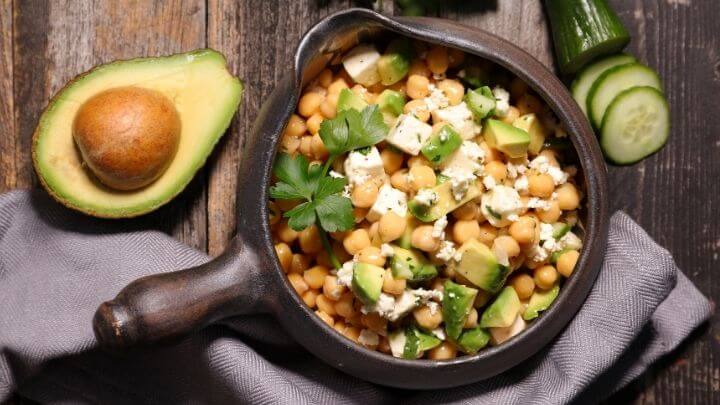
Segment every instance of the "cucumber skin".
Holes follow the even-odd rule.
[[[579,71],[576,77],[573,81],[570,88],[573,97],[580,106],[584,113],[588,116],[587,107],[587,101],[590,89],[599,76],[595,77],[595,78],[588,88],[583,98],[581,98],[582,95],[578,93],[580,84],[583,78],[588,72],[591,69],[597,65],[610,60],[619,59],[625,59],[627,62],[616,63],[604,69],[600,74],[614,67],[631,63],[637,63],[637,59],[632,55],[625,53],[618,54],[600,58],[594,60]]]
[[[546,0],[545,5],[550,21],[557,62],[562,74],[572,74],[578,71],[592,60],[604,55],[616,53],[622,50],[630,41],[630,36],[620,20],[604,0]]]
[[[625,161],[614,159],[608,151],[610,148],[605,142],[606,137],[604,134],[602,128],[600,132],[600,145],[604,155],[611,162],[617,165],[628,165],[633,164],[648,157],[657,152],[664,147],[669,137],[670,125],[670,119],[668,118],[668,124],[665,133],[665,141],[655,149],[647,153],[638,159]],[[637,91],[639,89],[644,89],[655,93],[662,100],[665,107],[668,111],[668,116],[669,118],[669,106],[663,93],[659,90],[650,86],[639,86],[627,89],[616,96],[607,108],[601,127],[606,125],[608,114],[616,103],[620,102],[624,96],[633,91]]]
[[[639,66],[645,68],[647,72],[649,72],[656,77],[657,80],[661,87],[662,87],[662,82],[656,71],[649,67],[637,62],[635,63],[630,63],[616,66],[603,72],[595,81],[589,91],[586,102],[586,107],[588,114],[589,121],[594,128],[599,131],[602,126],[602,120],[596,119],[593,113],[592,102],[596,92],[605,79],[616,72],[630,67],[631,66]],[[662,89],[663,88],[658,89],[662,94]],[[607,107],[605,112],[607,112]]]

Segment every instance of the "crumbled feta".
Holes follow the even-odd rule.
[[[381,256],[386,257],[390,257],[394,255],[394,250],[392,246],[386,243],[383,243],[380,248],[381,250]]]
[[[454,174],[458,175],[462,172],[469,174],[475,175],[482,170],[481,164],[484,158],[485,154],[481,147],[477,143],[470,141],[464,141],[459,148],[448,157],[441,165],[442,170],[442,174],[452,178]]]
[[[380,188],[377,199],[368,212],[367,219],[372,222],[376,222],[385,214],[389,212],[393,212],[402,218],[406,217],[407,211],[407,197],[405,193],[400,190],[393,188],[390,184],[385,184]]]
[[[538,209],[542,209],[540,210],[546,211],[550,210],[552,206],[552,204],[549,200],[545,200],[535,197],[533,197],[528,200],[527,204],[527,208]]]
[[[440,249],[436,252],[435,257],[446,262],[453,260],[459,261],[459,258],[456,259],[457,251],[453,242],[445,240],[444,239],[441,243]]]
[[[493,95],[496,100],[495,110],[495,114],[499,117],[505,117],[509,110],[509,106],[510,96],[509,92],[499,86],[495,86],[492,90]]]
[[[540,240],[544,240],[553,239],[553,225],[548,223],[541,222],[540,227]]]
[[[380,78],[377,66],[379,60],[381,56],[374,46],[370,45],[358,45],[344,56],[342,63],[346,71],[354,81],[365,86],[370,86],[379,82]]]
[[[427,306],[429,310],[431,315],[435,315],[439,309],[439,304],[436,302],[434,302],[430,301],[432,302],[427,302],[426,305]]]
[[[519,314],[511,326],[505,327],[495,327],[489,328],[493,344],[497,345],[501,344],[520,333],[526,328],[527,324]]]
[[[452,126],[460,135],[465,140],[469,140],[480,134],[482,127],[474,119],[473,113],[467,106],[466,102],[462,102],[454,106],[450,106],[432,111],[433,122],[446,122]]]
[[[365,346],[373,347],[379,345],[379,335],[375,332],[368,329],[363,329],[360,333],[358,340],[359,343]]]
[[[516,179],[514,183],[514,187],[518,192],[523,193],[527,192],[529,187],[528,179],[526,175],[522,175]]]
[[[446,335],[444,329],[440,327],[439,327],[432,330],[432,334],[436,336],[437,338],[441,340],[445,340],[446,339]]]
[[[514,222],[518,221],[519,219],[519,215],[517,214],[509,214],[507,217],[508,220]]]
[[[410,290],[410,292],[418,298],[420,303],[427,303],[432,300],[435,301],[442,301],[443,294],[441,291],[433,289],[434,290],[428,290],[420,288]]]
[[[490,175],[485,175],[483,179],[483,183],[485,187],[487,190],[491,190],[496,187],[496,181],[494,177]]]
[[[518,193],[515,189],[503,185],[499,185],[483,195],[481,199],[481,210],[483,214],[493,226],[503,226],[510,215],[517,215],[522,207],[522,202]]]
[[[366,154],[356,151],[350,152],[344,163],[344,169],[350,183],[357,185],[364,183],[371,179],[385,175],[382,159],[376,147],[372,147]]]
[[[563,248],[568,248],[578,250],[582,248],[582,241],[576,234],[572,232],[567,232],[559,241]]]
[[[347,198],[351,198],[352,189],[352,185],[353,184],[349,183],[345,185],[343,189],[342,196]]]
[[[393,309],[390,313],[385,316],[388,320],[393,321],[397,320],[408,313],[415,308],[418,304],[419,300],[417,296],[411,292],[406,289],[401,296],[396,300],[395,305]]]
[[[559,185],[567,182],[568,178],[568,174],[559,168],[551,164],[547,158],[547,157],[541,155],[533,159],[530,163],[530,167],[540,173],[545,173],[551,176],[555,185]]]
[[[329,175],[333,178],[345,178],[345,176],[343,174],[339,173],[334,170],[330,170],[329,173]]]
[[[399,149],[414,156],[419,154],[420,150],[432,133],[432,127],[416,118],[415,116],[408,114],[404,114],[399,116],[395,124],[390,130],[385,140]]]
[[[377,302],[373,305],[363,305],[361,308],[361,313],[366,314],[373,312],[377,313],[381,316],[387,318],[393,311],[395,307],[395,298],[390,295],[385,293],[381,293],[379,297]]]
[[[511,179],[516,179],[519,175],[523,175],[528,170],[527,164],[529,163],[526,158],[525,163],[517,164],[513,164],[511,161],[506,164],[508,176]]]
[[[549,254],[548,251],[538,244],[533,244],[528,252],[528,257],[537,262],[542,262],[547,259]]]
[[[429,112],[432,112],[439,109],[449,107],[449,101],[443,92],[431,83],[428,87],[429,91],[429,96],[423,99],[425,103]]]
[[[405,345],[407,339],[403,330],[398,330],[390,335],[388,341],[391,351],[392,355],[399,358],[403,357]]]
[[[419,204],[427,206],[431,206],[437,203],[439,199],[439,197],[436,192],[428,188],[420,189],[414,198],[414,200]]]
[[[456,201],[460,201],[466,194],[471,184],[473,184],[476,178],[475,174],[466,170],[453,167],[450,167],[442,172],[443,175],[447,176],[451,184],[451,190],[453,197]]]
[[[341,268],[336,271],[337,278],[337,282],[339,285],[350,286],[352,282],[354,263],[353,261],[346,261],[341,267]]]
[[[431,235],[433,238],[444,239],[445,235],[445,229],[448,224],[447,216],[443,216],[435,221],[433,224],[433,229]]]
[[[494,253],[499,264],[506,266],[510,265],[509,261],[509,257],[507,252],[503,244],[493,242],[492,249],[493,253]]]

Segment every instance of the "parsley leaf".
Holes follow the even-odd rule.
[[[308,174],[309,164],[307,160],[304,156],[300,155],[293,159],[289,154],[282,153],[277,156],[274,166],[274,173],[280,181],[270,189],[270,194],[272,198],[279,199],[292,199],[303,198],[307,200],[311,200],[314,189],[310,181]]]
[[[354,109],[345,110],[337,115],[334,119],[329,120],[325,120],[321,123],[319,134],[326,148],[331,155],[336,156],[355,149],[367,147],[374,145],[383,140],[389,130],[377,105],[371,105],[363,109],[362,113]]]
[[[323,229],[329,232],[343,231],[351,229],[354,224],[354,218],[352,206],[350,199],[339,194],[332,194],[316,202],[316,211],[321,225]]]

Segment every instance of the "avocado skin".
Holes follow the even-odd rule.
[[[219,52],[211,48],[204,48],[188,52],[155,57],[143,57],[117,60],[96,66],[76,76],[65,84],[62,88],[55,93],[41,113],[39,122],[32,135],[32,149],[31,153],[34,169],[41,184],[48,194],[57,202],[66,207],[93,217],[109,219],[130,218],[141,216],[153,211],[166,204],[182,192],[194,177],[190,176],[182,185],[155,204],[143,208],[108,212],[94,209],[73,203],[58,193],[42,174],[42,170],[38,153],[38,146],[40,141],[43,121],[62,99],[63,94],[86,79],[103,70],[119,64],[131,64],[139,63],[149,60],[168,60],[178,57],[198,58],[203,57],[219,58],[227,65],[225,57]],[[239,91],[237,104],[233,107],[233,114],[222,127],[221,135],[212,142],[211,151],[220,139],[232,122],[232,118],[240,103],[244,89],[244,82],[237,77],[233,77]],[[199,163],[195,172],[204,165],[210,154],[209,152]]]

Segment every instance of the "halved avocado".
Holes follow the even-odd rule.
[[[180,54],[118,61],[98,66],[74,79],[55,95],[41,116],[33,138],[33,160],[35,169],[42,184],[55,199],[66,206],[96,217],[117,218],[138,216],[154,210],[171,200],[185,188],[199,168],[203,166],[214,146],[228,127],[240,103],[243,87],[242,82],[228,72],[225,57],[214,50],[203,49]],[[171,99],[180,117],[181,127],[179,143],[174,157],[165,170],[157,179],[144,187],[128,191],[116,190],[103,185],[86,167],[73,139],[73,124],[76,114],[85,101],[106,90],[130,86],[153,90]]]

